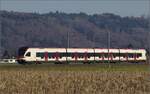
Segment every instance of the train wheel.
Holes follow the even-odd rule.
[[[91,64],[91,62],[83,62],[83,64]]]
[[[64,64],[61,62],[55,62],[55,64]]]
[[[86,62],[83,62],[83,64],[86,64]]]
[[[19,60],[17,61],[19,64],[26,65],[24,64],[28,63],[23,60]]]
[[[58,62],[53,63],[56,64],[58,64]]]
[[[35,64],[43,64],[41,62],[37,61],[36,60]]]
[[[88,64],[93,64],[90,62],[88,62]]]

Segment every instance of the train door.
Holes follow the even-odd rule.
[[[59,54],[57,51],[55,54],[55,61],[58,62],[59,60],[60,55]]]
[[[128,57],[128,53],[126,53],[126,59],[127,63],[129,62],[128,59],[129,61]]]
[[[74,56],[75,63],[77,63],[78,59],[78,53],[76,52],[75,51]]]
[[[84,62],[87,62],[88,60],[87,52],[85,52],[84,55]]]
[[[45,52],[44,54],[45,62],[48,62],[48,52]]]
[[[112,61],[113,61],[113,54],[111,53],[109,53],[109,60]]]
[[[101,58],[102,62],[103,64],[105,59],[104,52],[101,53],[102,57],[101,56],[102,60]]]
[[[136,63],[137,57],[137,53],[134,53],[134,60]]]

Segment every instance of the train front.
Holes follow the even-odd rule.
[[[18,50],[17,62],[20,64],[25,64],[26,63],[24,59],[24,55],[28,48],[29,47],[20,47]]]

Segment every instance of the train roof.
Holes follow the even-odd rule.
[[[29,47],[28,49],[100,49],[105,50],[109,48],[43,48],[45,47],[41,48],[43,47],[40,47],[36,48],[38,47],[30,47],[32,48]],[[108,49],[111,50],[119,50],[117,49],[124,50],[146,50],[143,48],[137,49],[125,48],[110,48]]]
[[[109,48],[99,48],[98,47],[92,48],[76,48],[78,47],[70,48],[59,48],[55,47],[49,48],[51,47],[47,48],[49,47],[21,47],[19,48],[30,49],[98,49],[105,50]],[[108,49],[111,50],[119,50],[117,49],[124,50],[147,50],[143,48],[134,49],[130,48],[110,48]]]

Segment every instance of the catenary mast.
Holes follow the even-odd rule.
[[[0,59],[2,56],[2,23],[1,12],[0,15]],[[0,4],[1,2],[1,0],[0,0]]]

